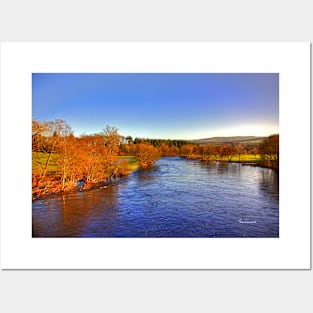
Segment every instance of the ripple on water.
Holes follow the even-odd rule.
[[[127,178],[120,181],[118,185],[106,189],[72,193],[65,195],[57,195],[33,202],[33,236],[38,237],[158,237],[279,237],[279,194],[278,179],[276,174],[273,170],[228,163],[224,164],[203,162],[173,157],[159,159],[154,168],[135,171]],[[245,219],[256,221],[252,224],[238,222]]]

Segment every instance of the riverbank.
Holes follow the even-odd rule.
[[[32,200],[37,200],[49,195],[72,192],[73,191],[83,191],[93,189],[106,188],[112,185],[116,184],[118,178],[126,177],[138,168],[138,163],[134,157],[130,156],[118,156],[115,165],[107,174],[102,174],[103,178],[95,181],[88,181],[77,173],[77,180],[70,179],[64,182],[61,181],[61,174],[62,169],[57,165],[60,157],[56,154],[51,154],[47,168],[46,166],[49,155],[48,153],[44,153],[32,152]],[[41,174],[45,171],[45,175]]]
[[[240,156],[240,159],[238,155],[237,155],[229,157],[230,156],[224,157],[203,157],[198,155],[182,156],[184,158],[202,161],[205,162],[213,162],[232,163],[236,163],[240,164],[244,166],[257,166],[259,167],[273,169],[277,171],[279,170],[279,164],[277,161],[263,160],[260,155],[244,154]]]
[[[190,160],[178,157],[165,157],[157,160],[155,166],[147,169],[135,171],[126,178],[117,178],[116,182],[103,188],[99,187],[85,192],[76,191],[63,194],[57,194],[32,203],[32,231],[33,237],[69,237],[154,238],[159,237],[170,238],[241,237],[279,237],[279,182],[278,175],[270,170],[247,166],[243,167],[228,163],[220,164],[213,162],[209,165],[202,162]],[[246,219],[257,222],[250,224],[240,223]]]

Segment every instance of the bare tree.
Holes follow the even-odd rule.
[[[118,130],[117,128],[107,125],[105,129],[103,129],[103,133],[104,143],[105,145],[108,149],[111,154],[117,154],[119,150],[121,135],[119,135]]]

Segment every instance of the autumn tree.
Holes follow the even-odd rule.
[[[74,174],[70,172],[73,167],[71,163],[73,153],[70,148],[69,139],[70,136],[73,143],[75,140],[70,127],[65,121],[58,119],[53,121],[38,123],[35,121],[33,124],[33,137],[37,137],[35,141],[37,146],[36,151],[44,152],[41,159],[46,161],[40,162],[41,168],[40,172],[33,169],[32,174],[32,180],[33,194],[41,194],[58,192],[58,191],[66,189],[70,181],[74,181]],[[51,172],[50,164],[53,156],[54,160],[54,169],[52,173]],[[45,149],[39,149],[38,144],[44,142]],[[40,134],[37,130],[40,129]]]
[[[262,161],[263,161],[265,165],[276,168],[278,169],[279,165],[279,136],[280,135],[276,134],[268,137],[269,138],[264,139],[262,143],[260,144],[259,149],[261,155]]]
[[[160,155],[164,156],[168,156],[170,153],[170,149],[168,145],[164,143],[162,143],[158,148]]]
[[[80,166],[77,141],[73,134],[71,129],[69,125],[65,124],[61,134],[60,135],[59,143],[57,149],[58,156],[56,159],[56,161],[60,175],[60,188],[62,191],[69,190],[75,187],[76,183],[79,178],[80,171],[79,170]]]
[[[107,169],[109,166],[106,162],[106,157],[109,153],[108,149],[104,144],[102,135],[97,134],[95,135],[89,135],[81,136],[78,140],[79,148],[77,152],[79,153],[79,160],[80,164],[78,168],[78,172],[80,172],[80,179],[85,180],[84,189],[88,189],[93,183],[96,183],[108,177]]]
[[[44,133],[48,131],[48,123],[46,122],[40,122],[35,119],[33,119],[32,122],[32,152],[44,152],[46,149],[45,142]]]
[[[236,153],[236,152],[233,146],[229,145],[225,145],[223,148],[223,156],[226,156],[227,157],[227,161],[230,162]]]
[[[250,153],[254,155],[255,159],[258,153],[259,155],[259,148],[257,146],[253,146],[250,150]]]
[[[244,155],[245,150],[243,145],[240,143],[239,143],[235,145],[234,149],[234,153],[236,153],[237,154],[239,159],[239,164],[240,162],[240,157],[243,153]]]
[[[169,150],[169,155],[172,156],[178,156],[179,154],[179,150],[178,146],[174,145],[170,147]]]
[[[215,150],[213,145],[209,144],[210,145],[206,145],[200,146],[198,147],[197,152],[200,156],[202,160],[209,161],[207,160],[212,160],[213,156],[214,156]]]
[[[217,159],[221,160],[223,158],[224,154],[224,146],[222,145],[217,145],[215,148],[215,157],[216,161]]]
[[[32,184],[33,188],[37,188],[40,183],[40,181],[44,176],[44,170],[46,166],[42,163],[40,158],[38,154],[45,152],[46,148],[44,134],[48,129],[48,124],[45,122],[40,122],[34,119],[32,121],[32,152],[34,152],[32,158],[33,167],[32,174]]]
[[[211,144],[207,145],[207,154],[209,155],[209,159],[211,160],[215,160],[216,162],[216,146]]]
[[[33,198],[49,193],[53,193],[70,190],[76,187],[78,179],[85,181],[84,189],[89,189],[94,183],[103,183],[106,178],[127,175],[129,172],[129,164],[128,160],[118,158],[118,154],[120,146],[120,137],[117,128],[108,126],[105,129],[102,133],[88,136],[84,135],[79,138],[75,137],[69,124],[62,120],[58,119],[53,121],[41,122],[33,119],[32,128],[32,137],[33,167],[32,176]],[[141,157],[141,165],[149,164],[156,158],[157,150],[153,147],[152,151],[149,146],[145,155]],[[133,156],[136,151],[132,146],[137,146],[131,143],[129,151]]]
[[[126,155],[131,155],[130,151],[131,149],[131,145],[129,144],[122,144],[120,145],[119,154],[121,155],[128,156]]]
[[[33,152],[39,152],[48,153],[44,164],[41,164],[42,168],[40,173],[36,173],[37,179],[36,177],[38,183],[45,180],[50,163],[53,155],[56,153],[62,131],[69,126],[62,120],[58,119],[54,121],[44,122],[39,122],[33,119],[32,128],[32,148]]]
[[[195,147],[195,145],[190,144],[186,144],[181,147],[181,152],[182,156],[187,157],[189,158],[193,153],[193,151]]]
[[[135,144],[135,156],[139,165],[139,166],[146,167],[153,164],[154,162],[159,156],[158,150],[150,144],[146,143]]]
[[[119,135],[118,130],[117,128],[107,125],[103,132],[104,143],[105,145],[108,149],[111,154],[117,154],[119,150],[121,135]]]

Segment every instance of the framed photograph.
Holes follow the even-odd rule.
[[[310,269],[310,43],[2,43],[1,48],[1,186],[1,267],[8,269]],[[301,160],[295,157],[294,145],[301,146]]]

